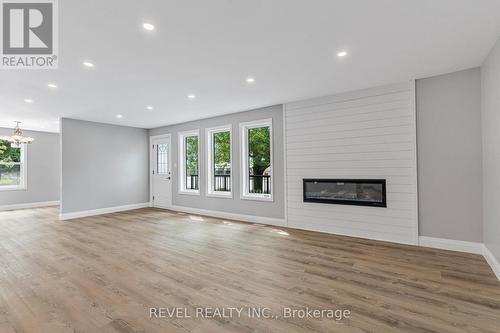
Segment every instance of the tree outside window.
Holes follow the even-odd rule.
[[[230,174],[231,153],[230,144],[230,134],[229,130],[224,132],[218,132],[213,134],[214,150],[214,167],[215,175],[223,175]]]
[[[198,183],[199,176],[198,169],[199,165],[198,160],[198,136],[186,136],[185,139],[185,148],[186,152],[185,153],[186,159],[185,163],[186,173],[186,189],[190,189],[199,190],[199,181]]]
[[[12,147],[12,145],[8,142],[0,139],[0,186],[21,186],[21,148]]]
[[[212,184],[212,191],[219,192],[231,192],[231,135],[230,131],[221,131],[219,132],[213,132],[212,137],[212,149],[213,159],[211,163],[213,163],[212,168],[213,177]]]
[[[250,193],[259,193],[270,194],[270,182],[271,176],[270,172],[271,160],[271,146],[270,127],[266,127],[248,128],[248,149],[249,187]]]

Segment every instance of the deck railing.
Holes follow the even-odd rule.
[[[250,175],[249,178],[249,192],[252,193],[270,194],[271,190],[271,176],[269,175]]]
[[[218,174],[214,175],[214,191],[219,191],[230,192],[231,190],[231,175],[229,174]]]

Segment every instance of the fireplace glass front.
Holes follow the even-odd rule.
[[[355,205],[383,207],[387,207],[386,198],[386,179],[303,179],[303,198],[304,202],[312,202],[336,204]]]

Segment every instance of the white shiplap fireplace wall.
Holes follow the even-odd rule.
[[[415,91],[413,81],[405,83],[285,104],[287,207],[287,219],[289,227],[418,245],[416,149]],[[302,199],[302,178],[382,178],[387,180],[387,208],[311,203],[304,203]]]

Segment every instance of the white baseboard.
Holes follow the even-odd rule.
[[[224,212],[222,211],[215,211],[195,208],[180,206],[173,205],[170,209],[187,213],[202,215],[210,216],[220,218],[235,220],[276,226],[286,227],[285,219],[273,218],[241,214]]]
[[[58,201],[47,201],[45,202],[37,202],[27,203],[8,205],[4,205],[0,206],[0,211],[15,210],[24,209],[35,208],[52,206],[56,206],[60,204],[60,202]]]
[[[482,255],[485,259],[492,269],[498,280],[500,281],[500,263],[495,257],[483,243],[475,242],[471,242],[455,240],[436,238],[423,236],[419,236],[419,246],[435,248],[462,252]]]
[[[498,280],[500,281],[500,263],[496,258],[486,246],[487,245],[483,245],[483,256],[490,266],[495,274]]]
[[[419,246],[435,248],[463,252],[477,254],[483,254],[483,244],[478,242],[474,242],[454,240],[438,238],[422,236],[419,236]]]
[[[150,207],[150,202],[134,204],[127,205],[103,208],[92,210],[81,211],[68,213],[60,213],[60,220],[66,220],[85,217],[105,214],[117,212],[130,210],[148,207]]]

